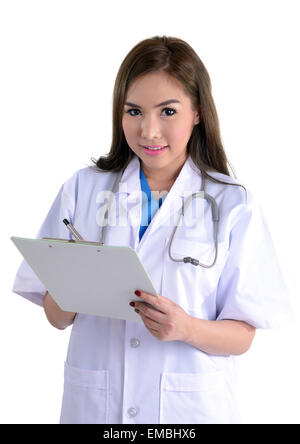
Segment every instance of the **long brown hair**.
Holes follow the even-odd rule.
[[[181,82],[186,94],[190,97],[193,110],[200,110],[200,122],[194,126],[192,133],[187,145],[187,152],[204,177],[218,183],[229,184],[208,175],[207,171],[212,170],[230,176],[228,166],[233,170],[226,156],[221,139],[218,116],[212,95],[210,77],[203,63],[197,54],[189,44],[179,38],[163,36],[156,36],[142,41],[132,48],[123,61],[119,69],[115,82],[113,94],[113,114],[112,118],[113,136],[110,150],[106,157],[102,156],[97,160],[91,158],[92,162],[101,170],[118,172],[127,166],[135,154],[129,147],[125,138],[122,126],[122,118],[124,103],[126,99],[126,94],[132,82],[139,77],[155,71],[167,73]]]

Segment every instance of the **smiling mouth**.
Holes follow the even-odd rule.
[[[164,149],[168,147],[169,146],[160,146],[154,147],[144,146],[142,147],[148,150],[155,151],[156,151]]]

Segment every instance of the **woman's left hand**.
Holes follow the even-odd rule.
[[[186,341],[188,334],[188,329],[190,316],[177,304],[165,297],[159,294],[158,297],[152,294],[142,291],[138,291],[134,293],[140,297],[143,302],[134,302],[134,309],[139,310],[139,314],[143,321],[145,326],[151,334],[161,341],[170,341],[177,340]],[[152,305],[155,309],[148,306],[144,302]]]

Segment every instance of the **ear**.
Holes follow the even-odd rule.
[[[194,119],[194,125],[197,125],[200,121],[200,115],[197,113],[196,112]]]
[[[196,110],[194,117],[194,125],[197,125],[200,121],[200,112],[197,112]]]

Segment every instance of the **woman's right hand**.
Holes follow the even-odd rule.
[[[44,297],[44,310],[47,318],[51,325],[57,328],[62,330],[72,324],[77,313],[72,312],[64,311],[60,308],[52,297],[47,291]]]

